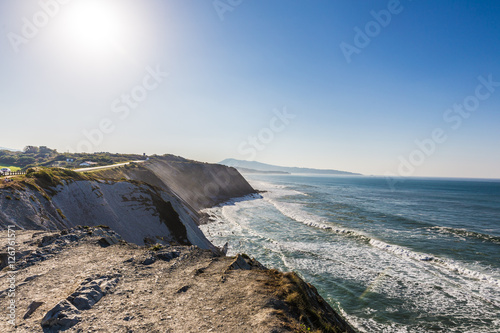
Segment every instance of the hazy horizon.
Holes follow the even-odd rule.
[[[366,175],[500,179],[500,43],[500,3],[491,0],[474,3],[464,0],[428,1],[392,0],[357,3],[348,0],[307,2],[303,1],[217,1],[200,2],[147,0],[139,2],[130,0],[7,0],[0,3],[0,20],[3,34],[0,57],[0,105],[4,122],[0,137],[0,146],[20,149],[28,145],[43,145],[65,152],[168,153],[211,163],[233,158],[283,166],[342,170]]]

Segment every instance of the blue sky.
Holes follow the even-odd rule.
[[[171,153],[202,161],[215,162],[230,157],[283,165],[337,169],[376,175],[429,176],[500,178],[500,85],[500,5],[499,1],[329,1],[241,0],[201,1],[65,0],[26,1],[6,0],[0,3],[0,19],[3,36],[0,43],[0,110],[7,119],[0,133],[0,146],[19,148],[29,145],[46,145],[62,151],[103,151],[133,153]],[[466,102],[472,111],[446,111]],[[346,56],[342,45],[356,48],[357,52]]]

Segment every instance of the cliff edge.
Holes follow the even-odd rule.
[[[172,155],[154,157],[147,162],[121,168],[105,170],[97,173],[102,177],[116,179],[123,177],[130,180],[139,180],[156,186],[174,194],[184,202],[194,212],[198,212],[203,209],[211,207],[234,198],[257,193],[240,173],[234,168],[222,165],[198,162]]]
[[[292,273],[283,274],[266,268],[247,256],[224,257],[194,246],[157,246],[146,248],[125,242],[111,229],[96,227],[79,227],[59,232],[12,231],[10,240],[15,239],[16,246],[14,288],[10,288],[13,274],[8,265],[8,253],[1,254],[0,284],[6,288],[0,288],[0,309],[8,312],[13,303],[10,320],[0,320],[1,332],[158,332],[353,332],[345,322],[335,314],[314,288]],[[0,248],[7,248],[7,239],[4,235],[0,240]],[[9,318],[7,312],[2,317]]]

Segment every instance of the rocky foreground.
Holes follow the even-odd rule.
[[[123,241],[118,234],[106,227],[77,227],[57,232],[43,231],[9,231],[2,231],[0,242],[1,255],[0,290],[0,332],[7,332],[272,332],[354,332],[351,328],[334,312],[311,285],[305,283],[294,273],[283,273],[265,268],[255,260],[244,255],[226,257],[209,250],[203,250],[195,246],[164,246],[142,247]],[[12,259],[15,250],[15,263],[8,264]]]

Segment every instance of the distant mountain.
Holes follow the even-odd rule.
[[[357,173],[336,170],[318,169],[309,168],[289,167],[285,167],[272,165],[258,162],[254,161],[246,161],[234,159],[226,159],[218,163],[220,164],[233,167],[242,171],[245,172],[245,169],[252,169],[257,171],[266,172],[282,172],[296,174],[313,174],[336,175],[361,175]]]
[[[253,174],[290,174],[289,172],[279,171],[266,171],[251,169],[239,167],[237,167],[237,168],[240,173]],[[221,164],[220,162],[219,164]]]
[[[8,148],[2,147],[0,147],[0,151],[4,150],[14,152],[18,152],[22,150]]]

